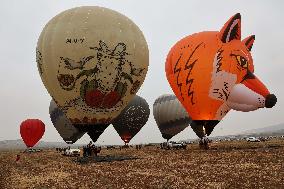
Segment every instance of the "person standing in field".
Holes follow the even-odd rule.
[[[17,163],[20,159],[20,155],[18,153],[16,157],[16,161]]]

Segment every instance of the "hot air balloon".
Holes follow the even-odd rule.
[[[50,117],[53,124],[57,131],[63,139],[67,144],[72,144],[74,143],[84,135],[86,133],[83,131],[81,131],[74,126],[73,125],[70,121],[70,120],[66,118],[65,114],[60,109],[54,101],[55,100],[51,100],[49,110]]]
[[[266,87],[254,74],[254,67],[251,52],[255,36],[253,35],[241,40],[241,15],[238,13],[229,19],[221,29],[220,31],[206,31],[189,35],[178,42],[173,46],[168,54],[165,66],[167,79],[172,89],[189,114],[193,121],[190,125],[199,138],[203,138],[210,134],[214,128],[225,115],[232,109],[240,111],[250,111],[265,107],[270,108],[274,106],[277,100],[275,95],[271,94]]]
[[[37,119],[28,119],[24,121],[23,121],[20,126],[20,133],[23,140],[27,147],[33,147],[42,137],[45,131],[45,125],[41,120]]]
[[[36,51],[36,57],[38,69],[42,80],[49,93],[67,117],[73,124],[80,125],[96,125],[100,124],[105,125],[110,123],[112,119],[118,116],[123,109],[134,96],[140,87],[144,80],[148,69],[149,60],[149,56],[147,43],[141,31],[135,23],[125,16],[115,11],[106,8],[93,6],[87,6],[85,7],[79,7],[67,10],[59,14],[50,20],[44,28],[39,38]]]
[[[87,132],[88,136],[89,135],[93,142],[96,142],[100,136],[109,125],[110,124],[95,124],[97,125],[88,124],[84,125],[80,124],[81,125],[75,125],[76,128],[83,132]]]
[[[136,95],[125,108],[121,113],[112,123],[113,126],[118,133],[121,138],[125,143],[126,144],[128,144],[133,137],[137,134],[146,123],[148,120],[150,112],[149,106],[146,100],[140,96]]]
[[[175,95],[167,94],[163,94],[165,95],[162,95],[156,99],[153,105],[153,114],[158,127],[162,135],[162,137],[168,141],[174,136],[176,135],[185,129],[191,122],[191,120],[187,112]]]

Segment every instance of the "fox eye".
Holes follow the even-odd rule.
[[[236,56],[235,56],[237,60],[239,65],[243,68],[248,68],[248,63],[246,59],[243,57],[238,55]]]

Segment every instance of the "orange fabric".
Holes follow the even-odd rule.
[[[170,85],[175,94],[187,111],[192,120],[215,120],[217,112],[224,103],[226,99],[222,100],[210,97],[210,89],[215,81],[214,75],[218,66],[219,78],[227,77],[221,73],[227,74],[230,79],[236,78],[235,84],[242,82],[249,70],[252,73],[254,70],[253,61],[250,52],[254,39],[255,38],[248,40],[248,38],[241,42],[240,15],[238,14],[229,19],[220,31],[209,31],[197,33],[186,37],[179,41],[173,46],[168,54],[166,61],[165,68],[167,78]],[[216,58],[219,52],[220,64],[216,66]],[[266,93],[267,91],[260,89],[260,93]],[[259,85],[254,88],[264,88]],[[222,39],[231,39],[225,42]],[[254,91],[258,91],[257,89],[253,89]],[[228,25],[233,23],[233,26]],[[236,29],[234,32],[232,28]]]
[[[248,79],[243,82],[242,83],[247,87],[253,91],[263,96],[264,97],[266,97],[269,93],[269,92],[265,85],[256,77],[253,79]]]

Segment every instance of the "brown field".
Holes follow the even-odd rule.
[[[64,156],[54,150],[47,150],[40,152],[27,154],[21,153],[21,158],[19,162],[15,162],[16,155],[20,151],[0,152],[0,188],[6,189],[23,188],[199,188],[272,188],[279,189],[284,188],[284,139],[275,139],[270,141],[255,143],[250,143],[243,141],[212,143],[210,150],[203,150],[199,149],[197,144],[189,144],[186,150],[162,150],[155,146],[143,147],[140,151],[133,148],[119,150],[119,149],[108,150],[103,149],[100,156],[112,155],[116,155],[137,157],[139,159],[108,162],[98,162],[90,161],[84,164],[76,162],[77,158]]]

